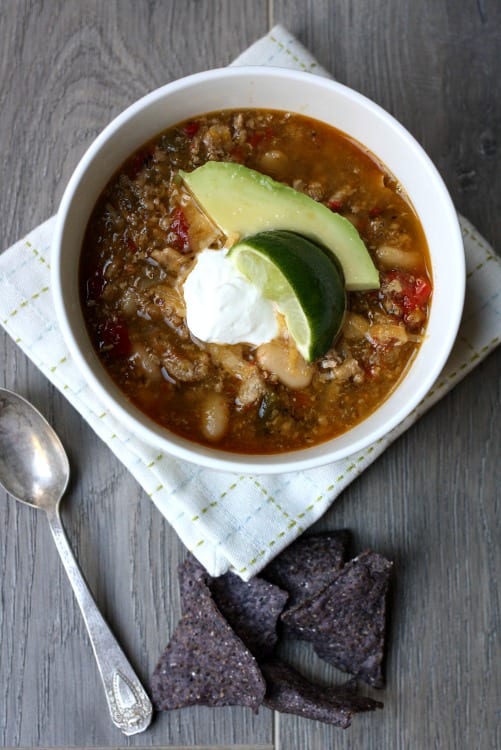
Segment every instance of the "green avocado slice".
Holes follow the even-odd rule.
[[[287,230],[295,232],[325,246],[335,255],[343,270],[347,291],[376,289],[380,287],[379,274],[367,249],[355,227],[346,219],[308,196],[271,178],[237,163],[210,161],[190,172],[179,171],[181,178],[202,209],[225,234],[240,239],[259,232],[274,230]]]

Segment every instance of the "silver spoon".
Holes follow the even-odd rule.
[[[100,673],[113,723],[126,735],[132,735],[145,730],[151,722],[152,712],[151,702],[128,661],[98,609],[69,546],[59,515],[59,503],[67,487],[69,476],[69,461],[60,440],[50,425],[34,406],[20,396],[0,387],[0,485],[16,499],[33,507],[45,510],[49,521],[51,531],[83,616]]]

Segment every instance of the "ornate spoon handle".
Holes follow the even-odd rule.
[[[99,611],[75,559],[66,537],[57,509],[48,509],[47,514],[52,534],[82,613],[102,680],[108,705],[113,723],[126,735],[132,735],[143,731],[150,725],[152,714],[152,704],[126,657]]]

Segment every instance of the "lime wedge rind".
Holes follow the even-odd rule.
[[[228,257],[233,261],[240,272],[259,288],[264,296],[274,301],[279,311],[284,315],[288,329],[303,357],[310,362],[322,356],[329,349],[342,326],[346,305],[346,295],[342,271],[333,258],[331,252],[299,234],[285,230],[272,230],[250,236],[233,246]]]

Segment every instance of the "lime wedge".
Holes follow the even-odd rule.
[[[322,356],[330,348],[342,325],[346,306],[346,295],[342,271],[331,252],[320,245],[296,233],[284,230],[275,230],[252,235],[234,245],[229,252],[228,256],[243,275],[260,289],[263,296],[275,302],[279,311],[283,314],[289,331],[303,357],[310,362]]]

